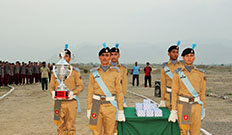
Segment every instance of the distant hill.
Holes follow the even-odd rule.
[[[165,45],[168,43],[155,44],[141,43],[142,44],[134,43],[136,44],[128,43],[121,43],[120,46],[121,56],[121,60],[120,58],[121,63],[135,63],[133,62],[137,61],[140,63],[144,63],[148,61],[151,63],[155,63],[160,64],[168,60],[167,51],[169,45]],[[196,58],[197,56],[196,63],[199,64],[227,64],[231,63],[232,59],[232,57],[231,53],[232,47],[227,46],[222,43],[218,44],[219,43],[204,43],[204,42],[197,46],[196,51]],[[99,63],[98,56],[98,51],[103,47],[100,45],[96,45],[92,43],[88,43],[90,44],[73,45],[70,47],[74,55],[74,57],[72,61],[74,63],[88,63],[92,62],[95,63]],[[55,62],[59,59],[57,53],[51,56],[51,57],[47,60],[51,62]],[[192,46],[181,45],[180,54],[181,55],[182,50],[187,47],[191,47]],[[55,48],[57,49],[53,49],[54,51],[59,49]]]

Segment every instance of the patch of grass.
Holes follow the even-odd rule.
[[[227,95],[232,96],[232,93],[225,93],[225,95]]]
[[[206,93],[211,93],[212,92],[209,88],[208,90],[207,88]]]
[[[0,91],[9,91],[11,88],[4,86],[2,87],[0,87]]]

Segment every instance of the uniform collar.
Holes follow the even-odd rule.
[[[193,65],[192,64],[192,68],[191,72],[197,70],[197,68]],[[190,72],[186,69],[185,64],[182,69],[182,71],[187,71]]]
[[[110,65],[106,66],[99,65],[101,66],[99,68],[105,72],[110,69]]]
[[[119,61],[118,64],[116,66],[120,67],[121,65]],[[113,66],[111,61],[110,66]]]
[[[170,59],[168,62],[168,64],[173,64],[174,65]],[[179,60],[176,60],[176,64],[175,65],[180,63]]]

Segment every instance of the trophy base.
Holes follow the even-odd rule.
[[[61,100],[64,99],[68,99],[69,97],[68,98],[69,92],[67,91],[56,91],[55,94],[55,99]]]

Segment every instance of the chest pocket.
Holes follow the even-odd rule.
[[[73,83],[74,81],[75,83],[75,78],[73,74],[73,72],[65,81],[65,85],[69,88],[74,86]]]
[[[199,74],[194,73],[194,75],[193,73],[190,79],[192,83],[193,82],[192,84],[195,89],[197,92],[198,93],[199,93],[201,85],[201,80],[202,82],[201,78],[202,79],[199,75]]]
[[[108,74],[106,75],[100,75],[102,79],[105,83],[105,85],[109,88],[107,89],[112,89],[110,87],[116,86],[115,85],[114,76],[112,74]],[[94,88],[95,89],[96,89],[100,88],[97,82],[96,81],[95,79]]]

